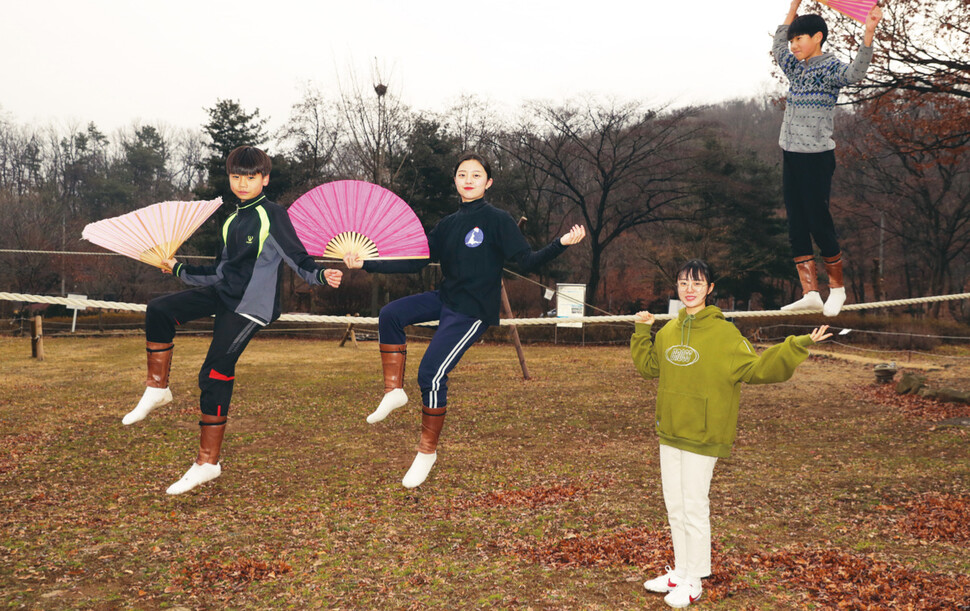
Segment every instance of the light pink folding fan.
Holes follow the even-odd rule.
[[[222,203],[222,197],[207,201],[171,201],[158,203],[115,217],[105,219],[86,225],[82,232],[82,238],[110,250],[163,269],[168,269],[161,262],[174,256],[177,250],[192,234]]]
[[[311,255],[340,259],[346,254],[355,253],[362,259],[396,259],[425,258],[429,256],[427,237],[419,220],[407,203],[387,189],[364,181],[344,180],[321,185],[304,194],[291,205],[288,211],[298,236]]]
[[[878,0],[818,0],[819,2],[860,22],[865,23],[868,14],[873,7],[878,4]]]

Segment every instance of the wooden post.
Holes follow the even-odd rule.
[[[44,360],[43,340],[42,329],[42,318],[40,315],[36,315],[32,320],[31,328],[32,344],[32,357],[42,361]]]
[[[509,325],[509,335],[514,345],[523,375],[524,380],[531,380],[528,370],[516,325]],[[515,318],[511,308],[506,289],[503,280],[501,284],[501,303],[503,312],[507,318]],[[527,221],[527,217],[521,217],[516,225],[521,229],[522,225]]]
[[[352,340],[354,347],[358,349],[358,346],[354,329],[354,323],[349,323],[341,340],[338,347],[343,347],[348,339]]]
[[[527,367],[516,325],[509,325],[509,335],[514,345],[523,375],[524,380],[529,380],[530,376]],[[503,281],[501,288],[501,301],[503,311],[507,318],[514,318]]]

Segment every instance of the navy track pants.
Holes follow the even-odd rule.
[[[478,340],[488,327],[486,323],[476,318],[453,311],[442,303],[438,290],[397,299],[382,308],[379,315],[379,341],[383,344],[406,344],[405,327],[415,323],[439,320],[439,325],[421,361],[418,372],[418,379],[424,405],[433,409],[446,407],[447,403],[447,390],[448,374],[457,364],[466,350]]]

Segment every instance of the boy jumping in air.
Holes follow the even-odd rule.
[[[278,276],[284,260],[302,278],[311,285],[339,286],[343,272],[318,266],[299,240],[285,209],[267,199],[261,190],[268,185],[272,163],[264,152],[254,147],[244,146],[234,149],[228,156],[226,166],[232,192],[241,200],[236,210],[222,226],[223,247],[215,263],[207,266],[190,266],[172,259],[167,261],[171,272],[187,284],[198,287],[156,298],[149,302],[146,314],[146,334],[148,358],[148,381],[142,400],[123,419],[123,424],[130,425],[143,419],[154,409],[172,401],[168,383],[176,326],[185,322],[214,315],[213,338],[199,374],[201,420],[200,447],[196,460],[182,478],[167,489],[167,494],[180,494],[221,475],[219,459],[233,389],[236,362],[255,333],[280,316]]]

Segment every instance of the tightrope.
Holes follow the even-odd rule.
[[[0,300],[22,302],[55,304],[68,306],[144,312],[147,306],[143,304],[27,294],[0,292]],[[558,324],[563,323],[635,323],[635,315],[601,315],[593,316],[523,318],[501,319],[500,324],[504,326],[511,325],[521,326]],[[841,311],[855,311],[886,308],[946,301],[970,299],[970,293],[943,295],[846,305]],[[378,317],[316,315],[295,313],[281,315],[279,321],[343,324],[378,325]],[[724,316],[730,318],[753,318],[809,315],[822,313],[821,309],[814,310],[784,311],[779,310],[757,311],[732,311],[724,312]],[[655,319],[659,321],[669,320],[677,316],[669,314],[656,314]],[[421,324],[434,325],[435,321]]]

